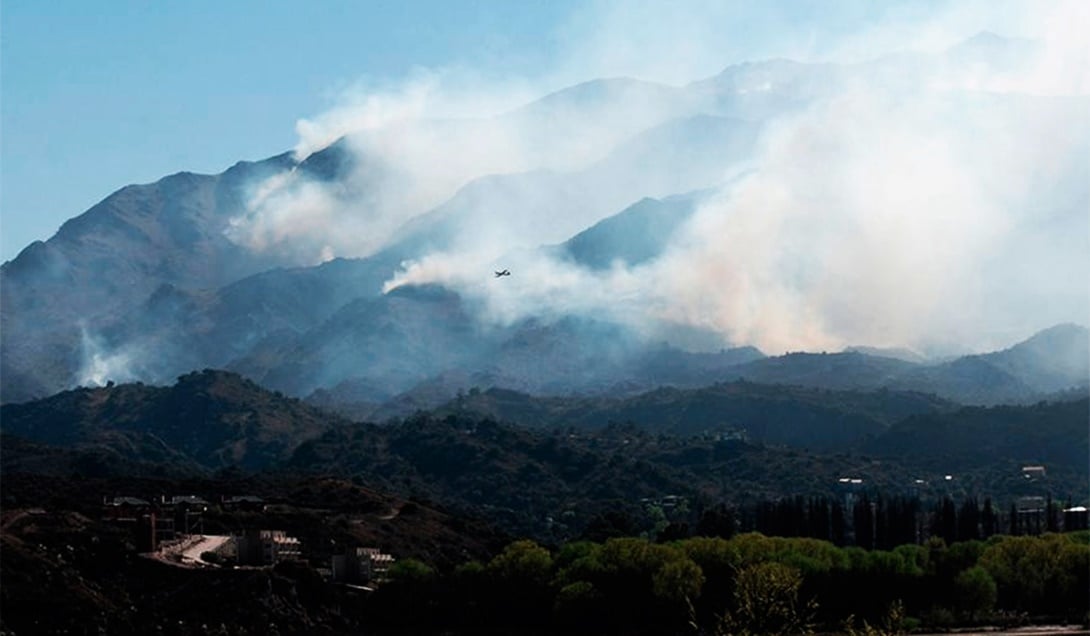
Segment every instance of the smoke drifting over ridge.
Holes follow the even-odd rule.
[[[588,73],[618,71],[667,83],[616,80],[581,85],[535,102],[529,99],[578,75],[570,61],[538,80],[492,83],[464,71],[421,73],[394,89],[353,95],[333,111],[298,123],[300,160],[343,135],[355,161],[347,177],[318,181],[296,171],[255,186],[248,216],[236,220],[231,238],[257,250],[280,250],[307,264],[337,256],[366,257],[407,238],[428,222],[443,221],[447,240],[412,254],[384,287],[439,282],[482,306],[482,320],[506,323],[528,316],[586,313],[626,324],[649,337],[667,339],[673,325],[711,330],[726,344],[753,344],[766,351],[838,349],[853,344],[912,347],[933,352],[994,349],[1056,322],[1089,322],[1090,300],[1085,274],[1090,268],[1090,138],[1087,49],[1080,37],[1089,11],[1079,2],[1049,5],[1014,5],[1032,42],[972,33],[992,25],[983,5],[962,4],[930,17],[895,15],[808,51],[786,50],[832,63],[800,65],[785,62],[729,67],[726,74],[699,81],[716,49],[699,11],[661,21],[663,32],[643,50],[624,36],[632,14],[611,4],[596,5],[591,14],[604,22],[596,37],[568,43]],[[681,194],[666,183],[715,189],[652,262],[591,271],[538,246],[559,242],[645,196]],[[682,149],[674,163],[656,163],[652,149],[624,145],[654,127],[701,116],[743,119],[760,132],[751,155],[722,161],[715,179],[658,179],[663,170],[685,171],[700,130],[679,126],[658,150]],[[643,58],[665,41],[692,42],[678,51],[680,75],[665,76],[670,57]],[[511,279],[491,281],[491,267],[511,267]],[[574,18],[569,36],[585,33],[585,16]],[[613,153],[620,148],[642,159],[626,165]],[[731,50],[718,66],[739,60]]]

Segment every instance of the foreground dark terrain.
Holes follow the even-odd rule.
[[[607,633],[768,632],[845,628],[845,621],[901,627],[1085,620],[1090,551],[1086,525],[1088,399],[1083,397],[1024,406],[967,407],[918,393],[819,390],[742,382],[616,398],[537,398],[508,391],[475,390],[436,410],[378,424],[353,422],[265,389],[232,373],[209,371],[185,375],[172,387],[125,385],[76,390],[2,409],[3,582],[0,620],[11,633],[317,633],[529,631]],[[181,522],[195,536],[241,536],[258,529],[278,530],[300,541],[299,555],[260,567],[235,568],[232,555],[203,555],[197,564],[148,553],[147,526],[118,520],[117,501],[163,516],[180,514],[167,501],[201,501]],[[397,559],[363,588],[331,581],[331,558],[368,545]]]
[[[138,553],[136,536],[101,515],[92,495],[118,488],[118,481],[86,480],[76,490],[56,482],[8,478],[6,500],[49,491],[37,508],[6,505],[3,517],[2,621],[6,633],[144,634],[407,633],[646,633],[774,633],[873,627],[886,633],[982,624],[1018,626],[1036,622],[1083,624],[1088,610],[1085,591],[1090,583],[1090,535],[1086,531],[1050,532],[1045,518],[1040,536],[1009,536],[986,514],[976,519],[964,502],[954,522],[943,517],[942,507],[913,515],[932,520],[924,543],[893,544],[892,537],[860,537],[860,523],[886,523],[893,515],[867,521],[856,508],[837,539],[779,538],[737,531],[746,524],[724,508],[705,510],[692,531],[671,525],[635,536],[641,522],[615,514],[589,528],[586,538],[557,544],[517,541],[487,526],[416,503],[381,497],[344,482],[320,480],[263,484],[283,497],[265,513],[233,514],[216,510],[205,513],[204,533],[242,532],[247,525],[282,528],[303,539],[304,558],[267,567],[236,567],[207,555],[202,567],[186,566]],[[355,545],[376,545],[398,555],[397,563],[366,589],[329,581],[329,557]],[[126,489],[263,489],[255,482],[134,480]],[[797,516],[784,505],[772,512],[797,520],[794,529],[817,532],[823,512],[812,500]],[[864,549],[857,544],[880,539],[889,547]],[[825,519],[835,535],[838,522]]]

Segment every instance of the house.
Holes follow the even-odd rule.
[[[1039,514],[1045,512],[1046,501],[1045,497],[1039,496],[1024,496],[1018,498],[1015,503],[1015,507],[1018,514]]]
[[[1046,477],[1046,468],[1042,465],[1027,465],[1022,467],[1022,476],[1026,479],[1031,480],[1042,479]]]
[[[332,566],[331,579],[336,582],[354,584],[362,584],[370,581],[373,575],[370,558],[366,554],[362,554],[360,548],[347,550],[344,555],[333,555],[332,560]]]
[[[1014,511],[1017,525],[1021,533],[1039,534],[1046,525],[1047,510],[1045,497],[1037,496],[1026,496],[1018,498],[1015,502]]]
[[[301,541],[279,530],[251,530],[242,535],[233,536],[238,561],[240,565],[268,566],[284,561],[302,560]]]
[[[128,496],[117,496],[110,498],[104,498],[103,503],[103,519],[115,520],[135,519],[151,510],[151,502],[140,498]]]
[[[176,536],[174,515],[168,511],[165,515],[157,505],[148,500],[130,496],[117,496],[103,499],[102,520],[121,527],[128,529],[138,550],[142,552],[155,552],[163,541],[172,541]]]
[[[396,560],[392,555],[382,552],[377,548],[365,547],[359,549],[361,553],[369,558],[371,564],[371,568],[374,578],[381,578],[385,576],[390,568]]]
[[[203,534],[203,514],[209,509],[209,501],[195,495],[179,495],[167,496],[163,495],[159,506],[163,509],[163,516],[170,514],[174,519],[175,526],[184,534]]]
[[[264,512],[268,509],[265,500],[260,497],[249,495],[240,495],[238,496],[226,496],[222,498],[221,503],[223,509],[233,511]]]
[[[1088,508],[1084,506],[1076,506],[1063,509],[1063,527],[1064,531],[1086,530],[1090,528],[1090,516],[1088,516]]]
[[[186,506],[193,509],[200,509],[207,510],[208,501],[196,495],[174,495],[169,497],[163,496],[163,503],[167,505],[178,506]]]
[[[351,584],[363,584],[386,575],[390,567],[396,560],[393,556],[382,552],[378,548],[362,547],[357,547],[346,550],[345,554],[332,556],[332,581]]]

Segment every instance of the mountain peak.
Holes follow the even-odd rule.
[[[1081,350],[1083,355],[1087,355],[1087,348],[1090,343],[1090,330],[1083,326],[1073,323],[1062,323],[1039,331],[1027,339],[1011,347],[1008,351],[1023,350],[1047,351],[1051,353],[1058,353],[1063,350]]]
[[[983,30],[964,41],[961,45],[984,46],[991,46],[1000,45],[1008,41],[1007,38],[989,30]]]
[[[1075,386],[1083,386],[1090,382],[1090,331],[1085,327],[1071,323],[1063,323],[1038,332],[1029,338],[1005,350],[984,356],[997,366],[1021,378],[1031,386],[1042,391],[1059,391]]]
[[[1015,66],[1025,62],[1036,50],[1038,46],[1037,41],[1021,38],[1006,37],[987,30],[978,33],[969,38],[950,47],[946,52],[949,59],[964,63],[982,64],[1004,68]]]

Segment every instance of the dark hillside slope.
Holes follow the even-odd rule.
[[[740,441],[654,435],[631,426],[616,425],[588,433],[571,433],[566,430],[544,432],[466,415],[439,417],[420,415],[390,426],[359,424],[335,428],[299,447],[285,469],[307,473],[340,475],[395,492],[407,492],[445,503],[472,516],[489,518],[512,534],[554,538],[575,536],[596,516],[615,509],[642,516],[641,498],[659,498],[667,495],[744,501],[781,496],[785,493],[826,494],[834,492],[840,471],[852,469],[854,459],[828,460],[799,452],[768,448]],[[894,470],[875,476],[875,483],[895,487]]]
[[[559,246],[559,252],[581,265],[595,270],[608,269],[616,261],[621,261],[629,266],[642,264],[660,255],[665,248],[674,232],[691,216],[698,202],[698,198],[691,196],[677,196],[661,200],[645,198],[619,213],[601,221],[573,237]]]
[[[0,425],[5,434],[13,434],[41,443],[65,447],[98,447],[128,453],[133,461],[166,461],[180,453],[206,468],[236,466],[250,470],[265,468],[287,457],[299,443],[343,422],[294,400],[265,390],[237,375],[219,371],[206,371],[182,376],[173,387],[154,387],[136,384],[67,391],[43,400],[0,407]],[[161,457],[142,455],[142,450],[158,446]]]
[[[991,464],[1003,463],[1015,470],[1022,465],[1044,465],[1052,477],[1059,477],[1062,472],[1085,476],[1090,463],[1090,400],[1085,399],[1069,402],[1045,403],[1029,406],[968,407],[953,412],[914,416],[896,425],[886,433],[862,445],[863,452],[932,467],[948,472],[964,471]]]
[[[955,409],[957,405],[927,394],[881,390],[872,392],[834,391],[801,387],[735,382],[694,389],[664,388],[625,398],[583,397],[536,397],[512,391],[496,389],[464,395],[445,406],[440,412],[465,412],[494,417],[534,427],[573,427],[584,430],[600,429],[612,422],[632,423],[647,431],[677,435],[719,434],[743,434],[754,442],[829,450],[842,449],[865,438],[878,435],[895,422],[912,415],[946,412]]]
[[[1050,394],[1090,385],[1090,340],[1086,327],[1067,324],[1049,328],[1005,350],[984,354],[963,356],[947,362],[931,365],[853,351],[838,353],[793,353],[756,360],[724,370],[718,379],[725,380],[743,379],[759,383],[799,385],[829,389],[855,389],[862,390],[882,388],[935,394],[944,399],[975,405],[1031,403],[1047,398]]]
[[[5,481],[17,474],[70,478],[77,475],[81,479],[107,477],[159,477],[182,478],[205,475],[211,471],[182,453],[169,447],[154,435],[136,432],[114,432],[103,434],[94,440],[81,443],[73,447],[46,444],[8,433],[0,434],[0,469]]]
[[[965,356],[939,365],[913,368],[889,382],[892,386],[936,393],[967,404],[1023,403],[1034,399],[1039,394],[1016,376],[991,363],[986,356]]]
[[[854,352],[832,353],[807,353],[799,352],[757,360],[728,370],[725,374],[724,380],[743,379],[756,383],[799,385],[832,389],[875,389],[892,383],[896,378],[915,367],[912,363],[888,357],[872,356]]]

